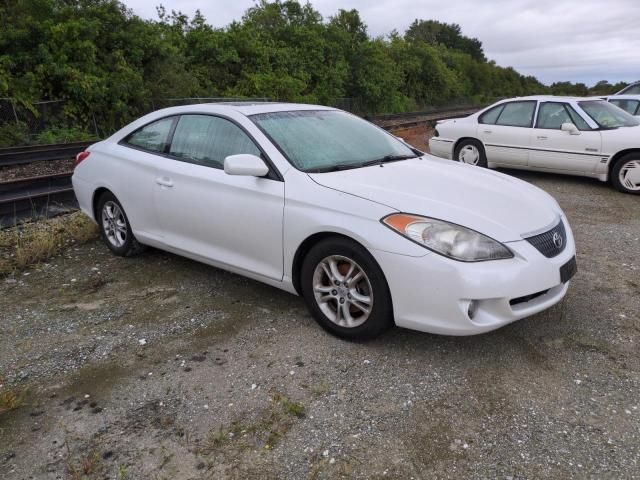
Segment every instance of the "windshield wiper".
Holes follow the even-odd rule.
[[[387,155],[381,158],[360,163],[355,163],[331,165],[331,166],[315,168],[307,171],[307,173],[323,173],[353,169],[374,165],[382,164],[388,162],[398,161],[407,159],[418,158],[418,155]]]
[[[321,167],[313,169],[307,171],[307,173],[324,173],[352,169],[359,168],[363,165],[359,163],[355,163],[353,164],[343,164],[333,165],[325,167]]]
[[[385,157],[364,162],[359,165],[363,167],[374,165],[380,165],[384,163],[417,158],[417,155],[386,155]]]

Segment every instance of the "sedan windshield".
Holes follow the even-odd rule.
[[[294,166],[300,170],[315,173],[362,167],[368,165],[417,157],[417,153],[408,146],[383,130],[353,115],[340,111],[323,110],[319,111],[298,111],[278,112],[253,115],[251,118],[258,126],[280,149]]]
[[[590,117],[597,123],[600,128],[606,129],[610,129],[622,127],[639,126],[640,122],[632,116],[623,110],[605,101],[595,100],[597,101],[582,101],[577,103],[584,111]]]

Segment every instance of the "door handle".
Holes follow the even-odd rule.
[[[484,130],[483,133],[487,134],[491,134],[493,132],[490,130]]]
[[[537,139],[540,140],[546,140],[549,138],[546,136],[537,136]]]
[[[156,178],[156,183],[161,186],[170,188],[173,187],[174,184],[173,183],[169,178],[165,177],[158,177],[160,178]]]

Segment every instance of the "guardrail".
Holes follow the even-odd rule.
[[[74,158],[76,154],[84,150],[89,146],[98,140],[88,141],[61,144],[41,145],[0,148],[0,167],[5,166],[10,166],[31,163],[38,161],[48,161]]]

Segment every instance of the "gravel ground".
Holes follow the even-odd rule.
[[[26,406],[0,416],[0,479],[111,478],[147,479],[456,478],[640,478],[640,363],[638,353],[640,334],[640,198],[621,194],[595,180],[509,171],[553,194],[569,216],[577,241],[579,270],[564,301],[545,312],[480,337],[453,338],[394,329],[375,341],[350,343],[328,336],[308,315],[301,299],[241,277],[156,250],[131,259],[114,258],[100,242],[88,243],[27,272],[0,280],[0,371],[9,386],[30,388]]]
[[[3,167],[0,168],[0,181],[8,181],[23,178],[68,172],[73,170],[74,159],[64,159],[62,160],[33,162],[28,164]]]

